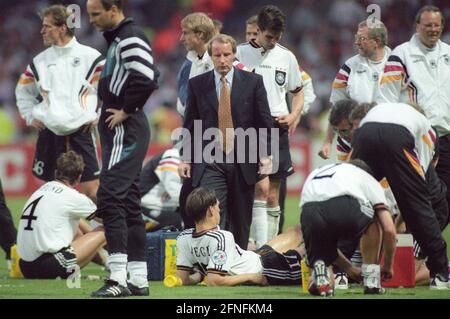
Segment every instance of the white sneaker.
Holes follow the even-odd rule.
[[[349,289],[348,278],[346,273],[336,273],[335,276],[334,288],[336,289],[343,290]]]
[[[436,277],[431,278],[430,285],[430,289],[439,290],[446,290],[450,289],[450,280],[445,281],[441,280],[439,275],[434,276]]]

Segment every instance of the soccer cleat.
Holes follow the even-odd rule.
[[[349,286],[347,274],[342,272],[340,273],[336,273],[335,275],[335,279],[334,288],[337,289],[344,290],[349,289]]]
[[[311,283],[309,288],[309,292],[313,295],[318,295],[323,297],[332,296],[334,293],[333,287],[332,287],[329,273],[327,268],[325,264],[322,260],[319,260],[314,263],[313,275]]]
[[[364,286],[364,294],[380,294],[378,295],[385,294],[386,292],[386,290],[382,287],[378,288],[376,287],[372,287],[370,288],[366,286]]]
[[[127,297],[132,295],[132,294],[128,287],[123,286],[118,284],[118,282],[108,279],[105,282],[104,286],[99,289],[91,294],[91,297],[103,297],[108,298],[123,297]]]
[[[148,286],[140,288],[136,286],[129,282],[127,282],[127,286],[130,291],[132,296],[149,296],[150,294],[149,288]]]
[[[439,290],[446,290],[450,289],[450,280],[445,281],[441,279],[443,277],[438,274],[432,278],[430,282],[430,289]]]

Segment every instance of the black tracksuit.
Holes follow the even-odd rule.
[[[108,50],[106,63],[99,84],[99,95],[103,103],[99,123],[99,131],[102,149],[102,168],[100,176],[100,185],[97,195],[97,215],[103,218],[108,249],[110,254],[119,253],[128,254],[128,261],[145,261],[145,230],[140,207],[139,177],[149,142],[150,134],[147,118],[142,109],[145,103],[151,94],[157,87],[158,72],[153,64],[152,52],[147,39],[143,32],[135,25],[132,19],[126,18],[115,29],[105,32],[104,36],[108,43]],[[111,114],[105,111],[109,108],[121,109],[131,116],[113,129],[109,129],[106,120]]]

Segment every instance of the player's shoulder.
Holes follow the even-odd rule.
[[[262,76],[254,72],[251,72],[247,70],[241,69],[239,67],[235,67],[234,70],[244,81],[257,81],[260,77],[262,80]]]
[[[214,70],[210,70],[212,71],[208,71],[199,75],[197,75],[189,79],[189,82],[191,86],[195,87],[199,87],[203,88],[209,80],[214,80],[214,73],[213,75]]]
[[[364,63],[364,58],[359,54],[357,54],[347,59],[344,63],[343,67],[344,69],[346,65],[350,70],[355,68],[361,64]]]
[[[249,42],[244,42],[238,45],[237,44],[237,49],[242,50],[253,50],[261,48],[255,43],[251,41],[247,41]]]
[[[224,243],[227,239],[234,238],[233,234],[229,231],[217,228],[215,229],[214,229],[207,231],[205,235],[211,238],[220,243]]]
[[[101,53],[96,49],[87,45],[80,43],[78,43],[79,51],[77,52],[81,53],[87,57],[89,57],[93,59],[96,59],[101,56]]]
[[[181,232],[180,233],[177,237],[177,240],[182,238],[186,238],[191,237],[195,230],[194,228],[189,228],[187,229],[186,229]]]
[[[45,61],[48,60],[53,53],[53,48],[51,47],[49,47],[47,48],[36,55],[32,60],[35,65]]]

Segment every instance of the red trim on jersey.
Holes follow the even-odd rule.
[[[394,71],[398,71],[404,73],[405,71],[403,67],[402,66],[394,65],[386,65],[384,69],[384,73],[386,73]]]
[[[349,77],[339,72],[338,72],[336,76],[336,79],[345,81],[349,81],[348,80]]]
[[[176,162],[168,160],[163,160],[165,161],[161,161],[158,166],[160,166],[166,164],[171,164],[177,166],[181,163],[180,162]]]

